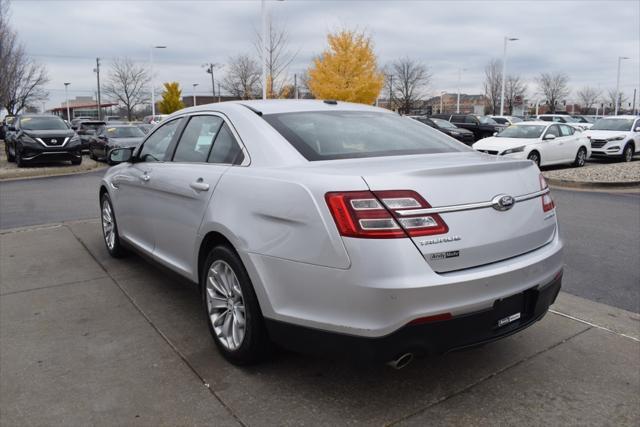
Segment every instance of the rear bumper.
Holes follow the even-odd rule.
[[[440,354],[488,343],[508,336],[523,330],[542,318],[556,299],[561,287],[561,273],[551,283],[524,291],[522,309],[503,310],[497,301],[488,309],[451,318],[453,319],[418,325],[407,325],[385,336],[374,338],[334,333],[277,321],[266,319],[267,329],[272,340],[284,347],[296,351],[329,357],[333,357],[377,361],[389,361],[405,353],[412,353],[418,355],[429,355]],[[498,322],[505,317],[519,312],[520,318],[503,326],[498,326]]]

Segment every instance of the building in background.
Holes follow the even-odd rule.
[[[68,120],[80,117],[85,117],[97,119],[98,117],[98,103],[92,96],[79,96],[74,99],[69,99],[69,111],[71,117],[67,117],[67,106],[66,101],[62,102],[60,107],[56,107],[50,110],[49,111],[53,114]],[[118,103],[109,103],[101,102],[100,107],[102,111],[102,117],[111,113],[114,107],[117,107]]]

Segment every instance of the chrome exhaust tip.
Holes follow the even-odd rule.
[[[399,370],[405,367],[412,362],[412,361],[414,357],[413,353],[404,353],[395,359],[388,362],[386,364],[394,369]]]

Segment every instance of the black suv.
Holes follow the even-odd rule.
[[[4,144],[8,161],[15,161],[18,167],[23,167],[26,163],[70,161],[75,165],[80,164],[82,160],[81,145],[80,139],[74,131],[68,127],[62,119],[56,116],[46,115],[18,115],[8,130],[14,132],[10,142]]]
[[[440,131],[468,145],[472,145],[475,140],[474,135],[471,131],[461,128],[446,120],[434,117],[416,116],[409,116],[416,120]]]
[[[444,119],[454,124],[458,127],[466,129],[473,132],[476,141],[491,136],[496,132],[503,130],[506,126],[499,124],[489,117],[476,115],[448,114],[436,114],[429,117]]]

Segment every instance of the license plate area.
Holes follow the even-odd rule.
[[[494,329],[506,330],[507,329],[516,328],[520,325],[528,322],[533,314],[538,292],[536,289],[530,289],[521,293],[502,299],[496,300],[493,305],[494,317]]]

